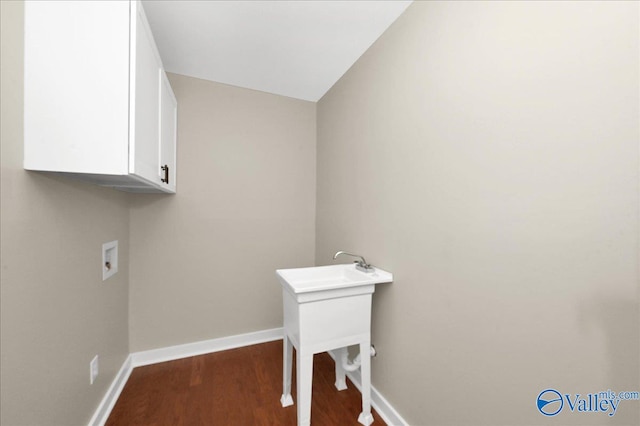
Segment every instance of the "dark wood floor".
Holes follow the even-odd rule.
[[[296,404],[283,409],[279,401],[282,391],[282,340],[142,367],[134,369],[110,415],[106,425],[227,425],[234,426],[267,425],[296,425]],[[334,362],[327,353],[314,355],[312,410],[312,425],[359,425],[357,418],[361,410],[361,394],[348,379],[348,389],[340,392],[335,389]],[[379,415],[374,411],[374,425],[386,425]],[[295,366],[292,393],[295,402]]]

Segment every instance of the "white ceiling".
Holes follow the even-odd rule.
[[[408,6],[412,1],[148,1],[143,4],[166,70],[171,72],[310,101],[318,101]]]

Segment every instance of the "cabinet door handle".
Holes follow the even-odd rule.
[[[169,166],[167,165],[165,165],[161,167],[161,169],[164,173],[164,178],[161,178],[161,181],[167,184],[169,184]]]

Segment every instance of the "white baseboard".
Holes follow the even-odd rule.
[[[219,338],[168,347],[137,352],[131,354],[133,367],[141,366],[174,360],[246,346],[282,339],[283,337],[283,328],[272,329],[238,335]]]
[[[103,426],[106,422],[112,409],[116,402],[130,375],[133,368],[131,360],[131,355],[129,355],[118,372],[100,403],[94,414],[89,422],[89,426]]]
[[[371,402],[372,406],[377,412],[387,425],[400,426],[406,426],[409,424],[402,417],[372,384],[371,389]],[[346,372],[347,376],[360,392],[361,390],[361,377],[360,370],[356,370],[352,372]],[[332,351],[328,351],[329,355],[336,361],[336,354]]]

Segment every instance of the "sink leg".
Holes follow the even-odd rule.
[[[280,401],[283,408],[294,404],[291,395],[292,366],[293,346],[285,332],[283,340],[283,393]]]
[[[347,389],[346,380],[345,376],[346,374],[342,364],[343,355],[347,349],[346,347],[335,350],[335,357],[336,355],[335,364],[335,373],[336,377],[335,386],[338,391]]]
[[[368,426],[372,424],[374,420],[371,411],[371,374],[370,369],[371,365],[370,348],[370,341],[368,340],[360,343],[361,373],[361,383],[362,405],[362,412],[358,418],[358,422],[366,426]]]
[[[298,350],[297,355],[297,410],[298,426],[309,426],[311,417],[312,375],[313,377],[313,353],[306,353],[301,350]]]

